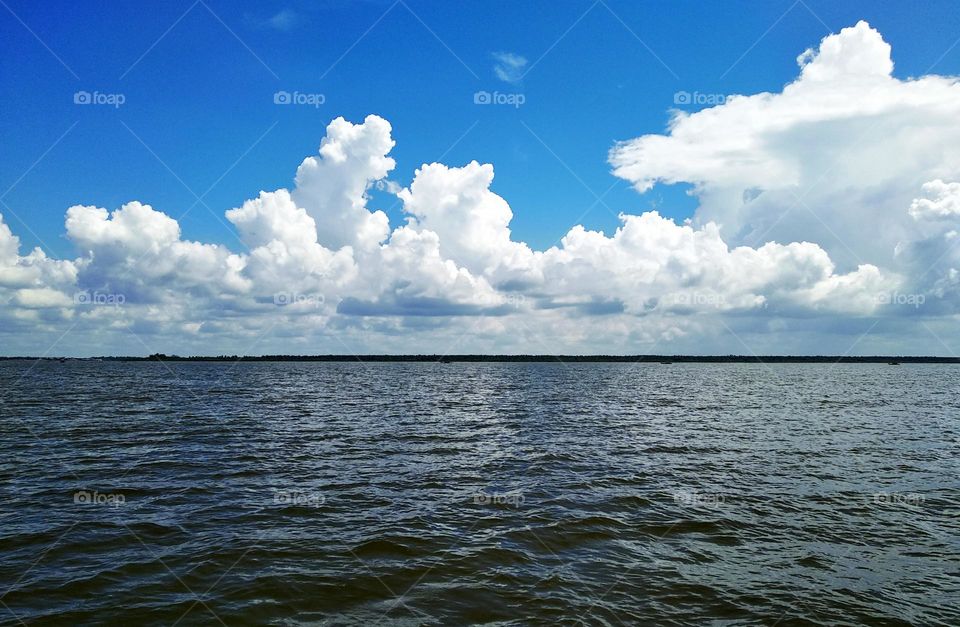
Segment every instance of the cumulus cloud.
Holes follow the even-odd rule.
[[[461,167],[450,167],[437,163],[425,165],[416,171],[412,184],[397,194],[404,204],[404,209],[412,218],[411,227],[420,231],[432,231],[438,235],[443,254],[479,274],[492,275],[513,269],[530,269],[533,254],[525,244],[512,241],[509,226],[513,213],[508,203],[489,189],[494,177],[493,165],[473,162]]]
[[[825,38],[818,48],[799,55],[800,76],[778,93],[730,96],[724,104],[692,113],[675,111],[666,134],[647,135],[618,143],[609,154],[614,174],[633,183],[642,192],[659,183],[689,183],[699,201],[695,223],[717,222],[729,243],[757,246],[767,241],[812,241],[822,246],[843,270],[868,262],[883,266],[892,265],[897,244],[913,236],[915,227],[907,210],[923,184],[936,179],[957,180],[960,173],[960,85],[955,77],[928,76],[903,80],[892,77],[891,47],[865,21]]]
[[[318,156],[310,156],[302,162],[296,173],[296,187],[292,194],[293,201],[306,209],[308,214],[316,220],[319,243],[330,248],[353,246],[365,250],[376,246],[386,238],[389,232],[389,221],[384,211],[367,211],[368,191],[374,182],[385,178],[395,166],[395,161],[387,155],[395,144],[391,136],[391,124],[379,116],[371,115],[361,124],[353,124],[339,117],[331,123],[321,143]]]
[[[800,309],[871,313],[875,304],[872,296],[876,289],[895,285],[896,279],[882,274],[877,268],[866,264],[850,274],[837,274],[827,253],[817,245],[805,242],[783,245],[771,242],[757,249],[744,246],[731,249],[722,239],[717,225],[710,223],[701,228],[677,224],[654,211],[639,216],[621,215],[623,224],[611,238],[576,226],[562,240],[562,247],[549,250],[544,255],[546,284],[562,288],[554,297],[563,299],[562,289],[589,295],[596,299],[620,299],[624,304],[626,312],[638,315],[671,312],[677,313],[764,310],[768,313],[788,313]]]
[[[302,207],[298,207],[287,190],[281,189],[274,192],[261,192],[258,198],[246,201],[241,208],[226,211],[226,218],[237,226],[242,240],[251,250],[242,267],[245,277],[260,289],[260,300],[271,300],[273,294],[288,293],[317,295],[328,291],[334,286],[346,284],[356,276],[357,271],[351,248],[347,246],[335,251],[319,244],[316,222]]]
[[[909,209],[910,215],[916,220],[939,220],[954,219],[960,216],[960,183],[956,182],[950,184],[938,179],[924,184],[921,189],[923,196],[913,200]]]
[[[17,307],[32,309],[55,308],[60,309],[72,306],[72,289],[77,279],[78,265],[71,261],[52,260],[38,247],[25,256],[20,256],[20,240],[13,233],[0,214],[0,303],[6,303],[13,317],[33,317],[31,312],[16,312]],[[57,311],[58,315],[67,316],[68,311]]]
[[[740,337],[751,334],[757,349],[784,353],[784,346],[763,338],[794,336],[798,352],[839,350],[832,336],[857,332],[856,320],[953,317],[960,302],[960,256],[956,251],[960,210],[960,97],[956,79],[931,75],[905,81],[894,77],[890,46],[863,21],[827,38],[799,56],[799,77],[780,92],[729,97],[723,104],[694,113],[674,112],[667,131],[617,143],[609,154],[614,173],[644,192],[661,183],[690,183],[700,203],[693,218],[682,225],[657,213],[621,214],[619,227],[610,235],[575,225],[555,247],[537,251],[512,236],[510,203],[491,190],[495,170],[492,164],[422,164],[404,188],[387,179],[395,167],[391,124],[375,114],[356,124],[339,117],[330,123],[315,155],[302,160],[290,189],[265,190],[225,214],[249,252],[183,239],[177,220],[135,200],[113,210],[77,205],[66,211],[66,234],[79,253],[75,260],[51,260],[39,248],[21,257],[19,240],[0,218],[0,331],[55,328],[60,320],[82,325],[91,341],[105,342],[125,332],[205,353],[230,345],[234,352],[442,352],[452,349],[514,352],[743,351]],[[373,187],[398,196],[406,223],[392,226],[385,212],[370,205]],[[505,80],[519,79],[526,60],[507,54],[496,56]],[[249,345],[270,334],[272,345],[256,351]]]
[[[193,297],[214,297],[245,292],[249,286],[240,273],[245,263],[244,259],[221,246],[181,240],[179,224],[174,219],[135,200],[110,213],[106,209],[89,206],[74,206],[67,209],[66,225],[67,235],[85,255],[79,263],[78,287],[125,295],[123,299],[131,304],[160,302]]]
[[[957,78],[931,75],[908,79],[894,78],[891,48],[865,21],[825,38],[818,47],[799,55],[800,76],[779,93],[730,96],[725,104],[693,113],[675,112],[666,134],[648,135],[618,143],[609,154],[614,174],[630,181],[641,193],[660,183],[689,183],[699,202],[693,224],[717,223],[724,239],[734,245],[758,246],[768,241],[804,240],[818,243],[841,271],[862,273],[865,266],[879,267],[888,278],[877,297],[882,315],[954,314],[960,301],[957,292],[960,275],[956,223],[960,208],[960,129],[954,121],[960,117],[960,82]],[[807,293],[814,299],[821,289]]]

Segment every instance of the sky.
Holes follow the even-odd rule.
[[[960,255],[953,249],[960,217],[960,85],[960,13],[951,2],[638,2],[598,1],[453,3],[379,0],[248,2],[80,3],[0,1],[0,355],[348,353],[427,353],[955,354]]]

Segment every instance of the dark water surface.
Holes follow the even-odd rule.
[[[960,366],[643,364],[213,363],[3,362],[0,376],[0,624],[322,624],[326,625],[599,624],[887,624],[960,625]]]

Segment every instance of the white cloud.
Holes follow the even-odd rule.
[[[544,271],[547,286],[561,299],[566,292],[590,295],[595,301],[616,300],[623,302],[625,312],[637,315],[655,312],[733,311],[764,310],[768,313],[791,313],[798,309],[871,313],[877,303],[873,295],[877,289],[896,285],[896,279],[882,274],[877,268],[867,265],[850,274],[836,275],[833,264],[824,250],[812,243],[767,244],[757,249],[746,247],[729,248],[720,236],[719,230],[712,222],[699,229],[686,225],[678,225],[652,211],[639,216],[622,215],[623,226],[611,237],[575,226],[562,241],[563,246],[544,253]]]
[[[893,71],[893,63],[891,59],[891,46],[883,40],[881,36],[863,20],[853,27],[843,29],[840,34],[826,37],[822,42],[818,50],[808,49],[798,57],[798,64],[802,67],[801,77],[804,81],[837,83],[844,80],[867,81],[874,79],[887,79]]]
[[[700,203],[694,221],[700,225],[713,220],[721,225],[721,233],[732,244],[759,245],[766,241],[817,241],[842,268],[851,269],[867,261],[884,267],[893,263],[896,244],[913,236],[916,227],[906,210],[923,183],[936,179],[957,180],[960,176],[960,86],[956,78],[933,76],[902,80],[893,77],[889,45],[865,21],[825,38],[817,50],[800,55],[801,75],[780,92],[730,97],[725,104],[693,113],[675,112],[666,135],[647,135],[617,144],[609,156],[615,174],[632,182],[642,192],[657,183],[692,183]]]
[[[434,231],[439,237],[443,254],[478,274],[493,275],[498,271],[529,267],[532,262],[532,251],[524,244],[512,241],[509,226],[513,213],[507,202],[489,189],[494,176],[493,165],[473,162],[461,167],[450,167],[437,163],[425,165],[418,169],[410,187],[399,192],[398,197],[404,202],[404,210],[414,218],[411,223],[413,229]]]
[[[357,273],[351,247],[333,251],[319,244],[316,223],[302,207],[297,207],[288,191],[281,189],[274,192],[261,192],[257,199],[249,200],[240,208],[227,211],[226,218],[238,227],[242,240],[252,249],[243,267],[245,275],[259,288],[260,296],[266,298],[279,293],[291,293],[316,296],[331,291],[331,287],[349,282]]]
[[[290,190],[265,191],[225,214],[250,252],[236,253],[223,245],[183,240],[177,220],[144,204],[131,201],[115,211],[80,205],[67,209],[66,230],[80,257],[72,261],[50,260],[38,249],[21,257],[18,240],[0,219],[0,333],[31,347],[29,329],[51,333],[67,319],[84,329],[83,342],[99,342],[123,353],[117,340],[129,331],[162,343],[156,350],[191,352],[442,352],[452,349],[494,352],[745,352],[744,337],[757,352],[843,352],[836,338],[864,331],[858,322],[880,315],[902,339],[901,318],[925,314],[934,329],[956,315],[960,298],[960,256],[957,252],[960,181],[960,87],[955,79],[933,76],[904,81],[893,77],[890,46],[862,21],[800,56],[801,74],[781,92],[732,97],[721,105],[695,113],[675,113],[667,133],[621,142],[610,152],[614,173],[644,191],[659,183],[692,183],[700,205],[690,223],[679,224],[654,212],[622,216],[612,236],[575,225],[556,246],[540,252],[511,237],[511,205],[491,190],[494,166],[473,161],[465,165],[423,164],[405,189],[386,178],[395,168],[391,125],[373,114],[357,125],[338,117],[330,123],[317,154],[302,161]],[[370,205],[372,187],[398,195],[407,223],[391,226],[385,213]],[[123,306],[101,307],[73,299],[74,292],[124,296]],[[925,307],[897,307],[904,294]]]
[[[910,215],[916,220],[940,220],[960,217],[960,183],[956,182],[950,184],[938,179],[924,184],[921,189],[923,196],[912,201],[909,210]]]
[[[129,304],[159,302],[181,299],[239,294],[248,290],[248,282],[239,274],[245,261],[222,246],[181,240],[179,224],[172,218],[146,205],[134,201],[109,214],[106,209],[79,205],[68,208],[66,223],[67,235],[85,255],[79,263],[78,287],[120,294]]]
[[[36,320],[36,312],[24,310],[51,309],[52,317],[58,318],[69,317],[66,308],[73,307],[72,290],[77,278],[77,263],[50,259],[40,248],[36,248],[24,257],[20,255],[20,243],[0,214],[0,329],[6,320]]]
[[[340,117],[331,122],[321,143],[318,157],[307,157],[296,172],[296,187],[292,194],[293,200],[316,221],[319,242],[326,247],[335,248],[353,246],[363,249],[371,249],[387,238],[389,231],[389,223],[384,211],[367,211],[367,192],[374,182],[384,179],[395,166],[395,161],[387,156],[394,145],[389,122],[377,116],[369,115],[363,124],[353,124]]]
[[[19,306],[32,309],[36,308],[39,309],[58,307],[58,308],[69,307],[73,306],[73,300],[65,294],[56,290],[48,288],[25,288],[19,290],[14,294],[13,303]]]
[[[498,79],[513,84],[517,84],[522,80],[528,60],[522,56],[509,52],[497,52],[492,55],[496,62],[494,66],[494,72]]]
[[[283,31],[289,31],[295,26],[298,20],[297,15],[294,11],[288,8],[285,8],[276,13],[265,21],[265,25],[276,30]]]

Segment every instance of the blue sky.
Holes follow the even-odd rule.
[[[697,204],[683,185],[661,186],[642,196],[611,175],[605,156],[615,141],[664,130],[676,91],[730,94],[778,90],[796,74],[795,56],[831,31],[865,18],[894,45],[895,75],[906,78],[933,69],[941,74],[960,74],[960,45],[943,55],[960,34],[960,13],[951,2],[929,2],[918,8],[899,2],[592,2],[391,2],[387,0],[287,2],[39,3],[4,0],[10,11],[0,8],[0,96],[4,103],[0,132],[0,186],[4,191],[30,170],[2,200],[30,229],[9,217],[26,248],[44,243],[55,257],[71,256],[75,250],[62,236],[64,209],[80,202],[114,209],[134,198],[176,217],[216,182],[203,201],[218,216],[261,190],[289,186],[297,163],[315,150],[329,120],[341,115],[354,122],[373,112],[393,123],[397,166],[391,178],[407,186],[419,164],[439,159],[456,166],[474,159],[495,164],[494,190],[512,204],[514,237],[542,250],[555,242],[575,222],[610,233],[619,211],[638,213],[654,208],[678,220],[690,216]],[[224,223],[199,204],[180,222],[186,237],[238,246]],[[536,64],[517,85],[499,81],[493,70],[497,52],[515,53]],[[78,90],[125,94],[121,108],[75,106],[72,95]],[[473,105],[476,90],[525,94],[522,107]],[[273,105],[276,90],[325,94],[321,107]],[[371,207],[387,210],[395,204],[392,197],[376,197]],[[392,208],[391,222],[401,222],[398,208]]]
[[[43,3],[0,0],[0,339],[7,354],[173,353],[460,352],[897,353],[955,354],[960,285],[960,13],[954,2],[629,2],[614,0],[499,2],[426,2],[418,0],[346,0],[261,2]]]

